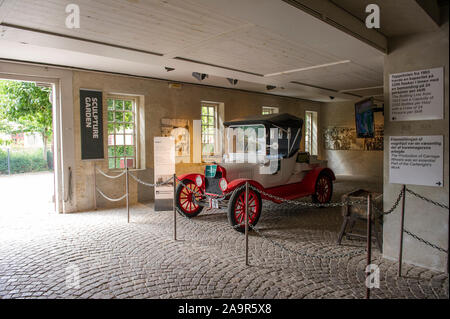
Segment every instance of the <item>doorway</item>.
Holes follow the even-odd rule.
[[[1,76],[0,81],[0,200],[2,204],[1,219],[19,217],[40,217],[44,214],[51,214],[56,212],[55,171],[55,134],[53,129],[54,117],[55,88],[54,84],[47,82],[24,80],[13,78],[5,78]]]

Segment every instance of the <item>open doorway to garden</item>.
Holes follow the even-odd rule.
[[[53,106],[52,85],[45,83],[0,79],[0,188],[1,218],[20,216],[33,216],[55,212],[54,161]]]

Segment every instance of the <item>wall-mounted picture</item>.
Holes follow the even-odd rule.
[[[351,127],[329,127],[323,130],[323,134],[325,149],[328,150],[356,150],[379,151],[383,151],[383,143],[384,129],[383,125],[374,125],[374,138],[358,138],[357,135],[356,129]]]
[[[355,111],[356,133],[358,138],[374,138],[375,131],[373,105],[374,107],[373,97],[362,101],[355,104]]]

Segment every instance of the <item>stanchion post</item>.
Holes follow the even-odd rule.
[[[174,241],[178,240],[177,239],[176,224],[177,215],[176,212],[176,180],[177,182],[176,174],[173,174],[173,223],[174,221],[173,227],[174,225],[173,231]]]
[[[97,186],[96,179],[97,172],[96,169],[96,164],[95,162],[93,167],[94,172],[93,173],[94,177],[94,181],[93,194],[94,206],[94,210],[97,210],[97,195],[96,184]]]
[[[126,171],[126,198],[127,216],[127,222],[130,223],[130,218],[129,201],[129,171],[128,166],[127,164]]]
[[[399,254],[398,277],[402,277],[402,266],[403,248],[403,244],[404,226],[405,210],[406,190],[406,185],[403,185],[403,189],[402,190],[403,194],[402,203],[401,220],[400,239],[399,250]]]
[[[371,237],[372,231],[372,204],[371,195],[369,192],[367,199],[367,252],[366,273],[367,279],[370,275],[370,270],[369,266],[371,263],[371,251],[372,235]],[[370,286],[366,279],[366,299],[370,299]]]
[[[250,183],[246,182],[245,189],[245,251],[246,265],[249,266],[248,249],[248,242],[249,220],[248,209],[249,189],[249,184]]]

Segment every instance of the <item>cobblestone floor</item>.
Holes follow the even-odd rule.
[[[244,258],[244,236],[228,227],[226,213],[215,211],[204,212],[193,221],[178,217],[178,241],[172,241],[172,212],[153,212],[150,205],[139,205],[132,208],[131,224],[127,224],[126,209],[106,210],[68,215],[30,214],[15,214],[12,210],[0,212],[0,298],[365,298],[365,255],[332,259],[308,258],[286,251],[253,233],[250,238],[250,266],[246,268]],[[364,242],[344,240],[342,247],[335,244],[341,220],[340,209],[308,209],[288,208],[264,203],[265,209],[258,225],[262,234],[291,249],[318,255],[344,253],[362,249]],[[448,298],[448,278],[445,274],[405,265],[403,278],[397,278],[397,263],[381,258],[379,252],[374,248],[374,262],[380,266],[381,281],[380,288],[372,291],[372,298]],[[337,182],[335,186],[335,201],[343,193],[361,185],[350,182]],[[379,190],[379,186],[371,184],[372,190]]]

